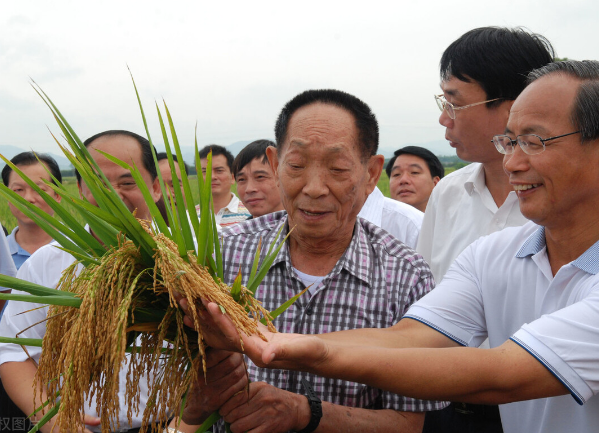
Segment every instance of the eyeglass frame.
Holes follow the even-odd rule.
[[[545,142],[564,137],[576,134],[581,132],[581,130],[576,131],[561,135],[550,137],[546,139],[541,138],[539,135],[530,133],[531,134],[521,134],[517,136],[513,140],[505,134],[494,135],[491,141],[499,153],[505,155],[511,155],[515,152],[512,150],[509,154],[503,146],[496,143],[496,137],[507,137],[511,144],[510,148],[515,150],[515,144],[517,144],[525,154],[530,155],[534,155],[539,154],[545,151],[546,147]],[[534,153],[530,153],[525,149],[529,149],[529,144],[523,145],[521,139],[519,138],[523,136],[534,136],[538,138],[541,142],[542,146],[542,150]],[[503,152],[499,149],[501,148]]]
[[[496,98],[484,101],[457,107],[453,105],[453,104],[446,100],[444,94],[437,95],[433,95],[441,112],[446,111],[449,117],[453,120],[457,117],[455,112],[461,110],[475,106],[484,104],[489,102],[493,102],[499,100],[506,99],[504,98]],[[447,104],[450,107],[453,113],[453,117],[450,111],[446,109]],[[441,103],[441,105],[438,104]]]

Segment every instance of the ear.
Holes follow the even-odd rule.
[[[440,180],[440,177],[438,176],[436,176],[432,178],[434,185],[435,187]]]
[[[61,196],[55,192],[54,193],[54,198],[57,203],[60,203],[62,199],[62,196]]]
[[[82,185],[83,180],[81,178],[81,180],[77,182],[77,186],[79,193],[80,198],[83,199]]]
[[[162,194],[158,176],[154,179],[154,180],[150,191],[152,195],[152,197],[155,203],[161,198]]]
[[[279,185],[279,181],[278,170],[279,162],[277,150],[274,146],[270,146],[266,148],[266,153],[269,163],[270,167],[274,174],[276,180],[277,186]]]
[[[368,178],[366,184],[366,188],[367,194],[373,193],[372,192],[378,183],[383,169],[384,161],[384,155],[375,155],[370,157],[367,163],[368,174]]]

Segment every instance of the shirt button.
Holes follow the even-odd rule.
[[[305,311],[305,314],[309,316],[313,314],[313,308],[311,307],[307,307]]]

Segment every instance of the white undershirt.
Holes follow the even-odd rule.
[[[304,273],[300,271],[293,267],[292,269],[301,280],[306,287],[312,286],[308,289],[308,293],[312,296],[314,292],[314,290],[326,276],[315,276]]]

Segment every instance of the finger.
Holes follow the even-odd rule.
[[[235,365],[242,363],[242,357],[240,354],[220,349],[209,348],[207,352],[206,362],[207,368],[211,368],[217,365],[226,360],[230,362],[234,362]]]
[[[232,423],[254,411],[250,409],[251,401],[251,397],[248,399],[248,394],[247,387],[245,386],[236,392],[223,404],[219,410],[219,413],[226,422]]]
[[[85,425],[96,426],[101,424],[101,418],[85,414],[83,420]]]

